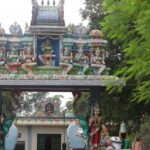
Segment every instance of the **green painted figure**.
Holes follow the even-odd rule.
[[[20,94],[20,91],[17,91],[14,90],[5,92],[2,93],[2,97],[4,100],[2,114],[1,123],[2,121],[2,136],[0,146],[0,148],[4,148],[5,144],[5,138],[8,132],[9,132],[9,128],[10,128],[15,118],[15,114],[14,111],[18,108],[19,104],[18,102],[18,98]]]
[[[11,53],[8,57],[6,65],[5,63],[5,68],[11,73],[18,73],[19,72],[18,68],[21,66],[21,62],[22,58],[18,55],[18,51],[16,49],[12,49],[11,52]]]

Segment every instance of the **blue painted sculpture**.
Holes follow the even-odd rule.
[[[75,122],[70,125],[69,126],[67,130],[67,135],[70,149],[71,147],[72,149],[72,150],[76,149],[85,150],[85,145],[86,147],[85,143],[85,141],[84,137],[80,136],[81,134],[80,135],[77,133],[81,132],[79,131],[80,129],[82,133],[82,130],[80,126],[77,122]]]
[[[19,132],[16,126],[14,125],[12,125],[9,129],[9,131],[6,137],[5,138],[5,150],[14,150],[18,137]]]

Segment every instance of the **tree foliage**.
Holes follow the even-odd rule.
[[[84,8],[80,9],[81,17],[82,15],[83,20],[89,20],[89,25],[90,29],[97,28],[99,28],[99,23],[103,18],[104,16],[102,8],[102,0],[84,0]]]
[[[17,110],[18,115],[22,114],[23,115],[28,115],[26,116],[34,115],[32,114],[36,111],[42,110],[43,109],[41,104],[42,102],[47,100],[46,97],[48,93],[46,92],[22,92],[22,94],[21,94],[19,102],[20,106],[18,110]]]
[[[150,141],[149,143],[150,139],[150,129],[149,131],[150,123],[150,116],[145,116],[142,124],[141,125],[140,132],[141,138],[142,148],[143,150],[147,150],[150,149]]]
[[[19,116],[19,114],[26,115],[30,116],[34,114],[34,112],[42,112],[46,103],[51,102],[55,105],[55,113],[60,113],[61,98],[63,98],[63,96],[61,95],[57,95],[50,97],[49,96],[49,92],[22,92],[21,97],[20,95],[19,102],[20,106],[18,110],[17,109],[18,113]]]
[[[117,75],[122,75],[128,81],[133,81],[134,79],[136,85],[134,90],[133,99],[139,102],[143,101],[146,103],[150,103],[150,43],[149,45],[150,37],[150,29],[149,25],[150,21],[150,4],[149,0],[143,0],[145,1],[139,0],[140,1],[134,0],[104,0],[104,5],[103,3],[104,9],[105,17],[102,23],[101,22],[102,28],[107,37],[113,41],[117,46],[119,42],[122,49],[123,53],[125,53],[124,64],[118,70]]]
[[[137,132],[138,129],[139,131],[139,126],[141,122],[140,123],[140,118],[147,113],[150,113],[150,104],[145,105],[144,102],[137,103],[135,102],[130,101],[131,92],[129,91],[132,91],[131,87],[127,86],[123,89],[122,93],[111,93],[109,96],[108,93],[105,91],[100,93],[100,98],[99,105],[100,103],[103,118],[106,123],[110,123],[111,124],[112,122],[118,125],[120,125],[122,121],[125,121],[127,125],[130,121],[134,123],[133,124],[129,126],[129,130],[128,131],[133,133]]]
[[[72,112],[73,108],[72,105],[73,105],[73,101],[68,101],[66,104],[67,112]]]

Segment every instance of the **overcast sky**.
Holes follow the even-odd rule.
[[[61,102],[61,107],[65,107],[66,106],[66,102],[71,101],[73,100],[73,96],[71,92],[51,92],[49,96],[47,97],[53,97],[55,95],[61,95],[65,98],[61,98],[62,104]]]
[[[7,33],[9,30],[10,25],[14,23],[15,21],[19,24],[20,24],[24,32],[25,21],[26,23],[27,21],[29,25],[30,24],[31,18],[31,8],[32,8],[31,4],[31,0],[0,0],[0,22],[3,28],[4,27]],[[82,22],[85,25],[87,25],[87,21],[82,21],[79,11],[80,8],[83,7],[83,0],[65,0],[64,11],[65,21],[67,26],[69,23],[73,23],[77,25]],[[57,4],[59,0],[56,0],[56,4]],[[39,1],[40,4],[41,2],[41,0],[37,0]],[[47,1],[48,0],[45,0],[45,5]],[[50,0],[51,4],[53,0]]]

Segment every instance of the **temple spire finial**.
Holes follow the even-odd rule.
[[[55,4],[55,0],[53,0],[53,4],[55,7],[56,2]]]
[[[42,0],[41,3],[41,5],[44,5],[44,0]]]
[[[47,5],[50,5],[50,1],[48,0],[47,1]]]

